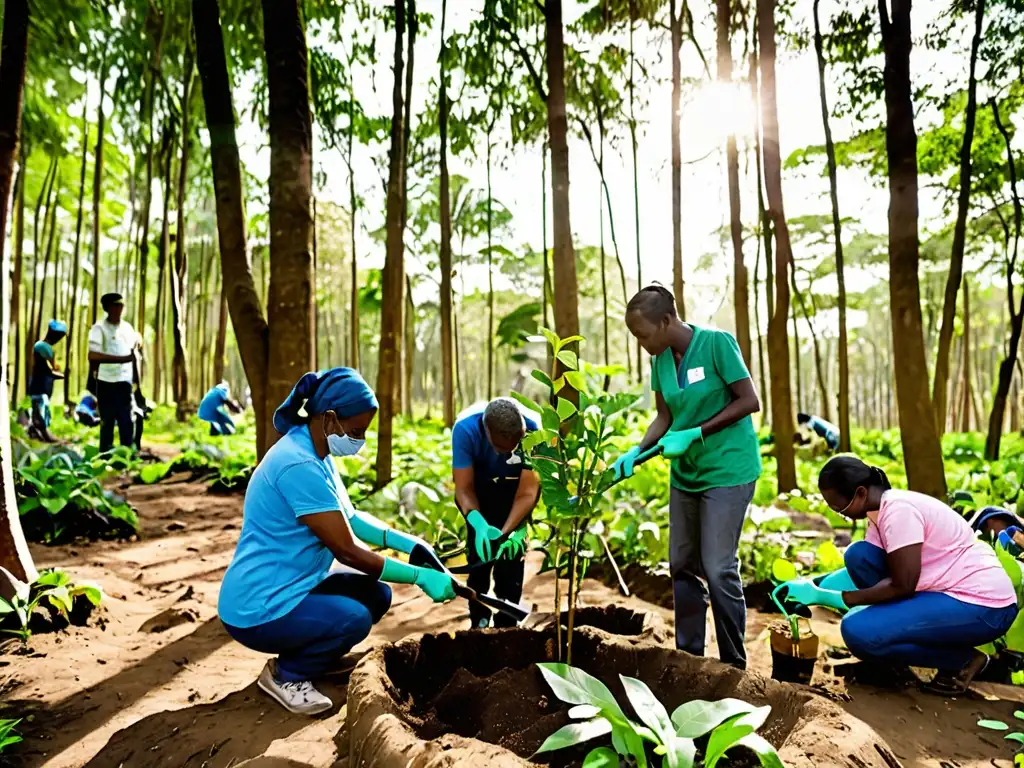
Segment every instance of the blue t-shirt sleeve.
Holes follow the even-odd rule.
[[[34,351],[46,360],[49,361],[53,361],[54,357],[54,351],[51,345],[44,341],[37,341],[34,346]]]
[[[326,466],[321,467],[315,459],[291,465],[282,471],[275,482],[276,488],[297,517],[329,511],[342,511],[342,506],[332,480],[328,474]]]
[[[453,469],[467,469],[472,467],[474,456],[476,452],[476,443],[467,419],[454,424],[452,435]]]

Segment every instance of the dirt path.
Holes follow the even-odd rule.
[[[204,484],[174,482],[126,489],[142,520],[142,541],[126,544],[97,544],[86,547],[32,547],[39,567],[60,567],[103,586],[109,597],[99,625],[33,639],[28,653],[0,655],[0,717],[26,717],[20,728],[26,739],[13,763],[28,768],[61,768],[82,766],[196,768],[324,768],[344,765],[344,673],[340,673],[322,687],[339,705],[327,718],[311,719],[291,715],[267,699],[253,684],[266,658],[232,642],[216,619],[216,599],[220,578],[231,557],[241,522],[241,497],[209,495]],[[1011,751],[998,735],[975,727],[981,717],[1012,721],[1015,702],[1024,700],[1016,688],[983,685],[968,697],[948,701],[918,693],[915,689],[889,690],[852,685],[845,708],[877,729],[908,768],[967,768],[1012,766]],[[414,587],[397,587],[393,607],[365,644],[355,649],[352,660],[374,644],[394,641],[410,633],[459,629],[469,624],[465,602],[435,606]],[[752,611],[748,617],[747,645],[752,669],[769,675],[771,660],[763,630],[769,619]],[[670,624],[669,612],[588,580],[581,598],[586,605],[614,603],[661,613]],[[545,611],[553,599],[553,581],[536,573],[538,562],[531,558],[525,590],[526,599]],[[839,642],[837,622],[823,617],[814,624],[821,637]]]

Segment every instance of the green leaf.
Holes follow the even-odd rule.
[[[627,698],[641,721],[655,733],[663,743],[672,738],[675,734],[668,712],[645,683],[637,679],[620,675],[620,679],[623,685]]]
[[[64,586],[70,583],[70,578],[67,573],[59,569],[51,569],[41,573],[35,582],[36,585],[50,587]]]
[[[997,731],[1005,731],[1009,730],[1009,726],[1001,721],[989,720],[984,719],[978,721],[977,725],[982,728]]]
[[[602,712],[619,721],[625,721],[625,716],[609,689],[599,680],[580,669],[559,663],[540,663],[538,666],[543,676],[555,695],[564,702],[575,705],[587,704],[599,707]]]
[[[741,746],[751,750],[757,755],[760,763],[763,768],[786,768],[774,746],[762,737],[756,734],[749,734],[738,741],[734,746]]]
[[[1014,715],[1015,718],[1020,720],[1024,720],[1024,711],[1020,710],[1015,710]]]
[[[1000,545],[997,544],[994,548],[996,554],[1000,562],[1010,579],[1015,592],[1019,592],[1022,584],[1022,572],[1020,563],[1008,552]]]
[[[618,768],[619,764],[619,757],[615,751],[607,747],[598,747],[587,754],[583,762],[583,768]]]
[[[61,615],[66,617],[73,607],[72,598],[66,586],[60,586],[52,589],[43,595],[43,599],[48,601]]]
[[[56,498],[41,498],[41,503],[52,516],[62,511],[69,501],[63,498],[58,497]]]
[[[525,435],[520,443],[523,450],[528,453],[536,446],[544,442],[546,430],[536,430]]]
[[[791,562],[781,558],[777,558],[772,565],[772,576],[775,581],[779,583],[783,583],[794,580],[798,578],[798,572],[795,565]]]
[[[38,497],[31,497],[27,498],[23,498],[18,501],[19,514],[24,515],[40,507],[40,501]]]
[[[1024,744],[1024,733],[1019,732],[1009,733],[1003,739],[1013,741],[1020,744]]]
[[[565,379],[576,391],[586,391],[587,387],[586,376],[578,371],[569,371],[564,374]]]
[[[561,728],[552,734],[544,741],[535,754],[557,750],[576,745],[610,733],[612,729],[611,723],[602,716],[589,720],[571,723]]]
[[[558,398],[557,403],[557,415],[561,421],[565,421],[569,419],[577,413],[577,408],[571,401],[563,398]]]
[[[512,398],[531,411],[540,412],[543,408],[530,398],[518,392],[512,391],[510,394]]]
[[[152,484],[160,481],[167,475],[170,469],[170,463],[155,463],[144,466],[140,471],[139,476],[141,481],[145,484]]]
[[[698,738],[711,731],[722,723],[731,718],[753,712],[756,707],[746,702],[733,698],[726,698],[716,701],[694,700],[681,705],[672,713],[671,718],[677,736],[688,738]]]
[[[541,412],[542,426],[553,433],[558,434],[561,422],[555,409],[550,406],[544,406]]]
[[[815,554],[815,565],[819,570],[831,573],[844,567],[845,564],[843,556],[832,541],[828,540],[819,545]]]
[[[704,764],[706,768],[714,768],[717,763],[724,755],[727,750],[747,735],[752,734],[756,729],[748,724],[739,724],[740,717],[735,720],[729,721],[719,726],[711,733],[705,753]]]
[[[612,736],[613,745],[618,753],[624,756],[632,756],[635,761],[637,768],[647,768],[648,764],[643,740],[631,722],[626,721],[613,725]]]
[[[600,712],[600,708],[593,705],[584,704],[572,707],[569,711],[568,714],[571,719],[589,719],[597,716]]]
[[[79,584],[70,589],[72,597],[77,597],[79,594],[85,596],[93,606],[98,606],[102,602],[103,596],[103,592],[101,588],[97,586],[89,584]]]
[[[558,347],[559,352],[571,344],[585,341],[585,337],[578,335],[573,335],[560,340]]]
[[[551,380],[547,374],[539,370],[535,369],[530,373],[532,377],[550,389],[553,388],[553,384]]]
[[[557,353],[557,359],[567,368],[573,371],[578,370],[578,359],[576,354],[569,350],[563,350]]]
[[[541,333],[555,352],[559,350],[561,345],[561,341],[555,333],[546,328],[539,328]]]

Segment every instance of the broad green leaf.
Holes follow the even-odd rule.
[[[524,436],[521,442],[522,450],[528,453],[536,446],[544,442],[545,440],[545,430],[536,430]]]
[[[558,378],[553,382],[552,389],[556,394],[562,390],[566,385],[567,381],[564,375]]]
[[[531,374],[533,378],[543,384],[550,389],[553,385],[551,380],[548,375],[541,371],[536,369],[534,369]]]
[[[40,506],[40,499],[37,497],[31,497],[27,498],[23,498],[18,501],[19,514],[24,515]]]
[[[564,398],[558,398],[557,403],[557,413],[561,421],[565,421],[567,420],[577,413],[577,408],[571,401]]]
[[[585,391],[587,387],[586,377],[581,373],[577,371],[569,371],[565,373],[564,377],[569,384],[577,391]]]
[[[619,764],[619,756],[614,750],[607,747],[598,747],[587,754],[583,762],[583,768],[618,768]]]
[[[586,341],[584,337],[579,335],[573,335],[560,340],[558,347],[559,352],[566,347],[574,343]]]
[[[633,724],[628,721],[613,726],[612,737],[613,745],[618,753],[624,756],[632,756],[635,761],[637,768],[647,768],[648,764],[643,740],[634,728]]]
[[[1024,744],[1024,733],[1019,732],[1009,733],[1003,739],[1013,741],[1020,744]]]
[[[540,331],[554,351],[557,352],[560,347],[561,342],[558,335],[546,328],[539,328]]]
[[[70,578],[67,573],[59,569],[51,569],[41,573],[35,583],[40,586],[54,587],[66,585],[70,583]]]
[[[733,698],[726,698],[716,701],[694,700],[681,705],[672,713],[671,718],[677,736],[688,738],[698,738],[711,731],[722,723],[731,718],[753,712],[756,707],[746,702]]]
[[[598,717],[593,719],[580,722],[571,723],[561,728],[549,736],[538,749],[535,754],[552,751],[576,745],[610,733],[612,729],[611,723],[603,717]]]
[[[831,572],[843,568],[845,564],[843,556],[832,541],[828,540],[819,545],[815,553],[815,564],[818,569],[827,572]]]
[[[600,712],[600,708],[596,706],[584,704],[571,707],[568,714],[571,719],[589,719],[597,716]]]
[[[510,394],[512,398],[527,408],[532,411],[540,412],[542,410],[541,406],[536,403],[530,398],[518,392],[512,391]]]
[[[727,750],[747,735],[752,734],[756,729],[748,724],[740,724],[741,717],[720,725],[711,733],[705,753],[704,763],[706,768],[713,768],[724,755]]]
[[[66,586],[59,586],[47,591],[43,597],[53,605],[61,615],[66,617],[73,607],[72,598]]]
[[[745,736],[737,742],[734,746],[741,746],[751,750],[757,755],[760,763],[763,768],[786,768],[774,746],[762,737],[757,734],[752,733]]]
[[[573,705],[587,704],[599,707],[602,712],[620,721],[624,721],[625,717],[610,690],[599,680],[580,669],[559,663],[539,663],[538,667],[553,692],[560,700]]]
[[[546,405],[541,412],[542,425],[545,429],[557,434],[559,431],[561,423],[557,413],[553,407]]]
[[[139,476],[141,481],[146,484],[152,484],[160,481],[168,474],[170,467],[170,463],[155,463],[144,466],[140,471]]]
[[[989,720],[984,719],[978,721],[977,725],[982,728],[997,731],[1005,731],[1009,730],[1009,726],[1001,721]]]
[[[1008,649],[1017,652],[1024,652],[1024,612],[1020,612],[1004,637],[1004,640]]]
[[[644,682],[634,678],[620,675],[620,679],[623,685],[627,697],[634,710],[642,722],[650,728],[663,742],[675,733],[667,711],[663,705]]]
[[[775,581],[779,583],[783,583],[794,580],[798,578],[798,572],[795,565],[791,562],[781,558],[777,558],[772,565],[772,576]]]
[[[1010,579],[1015,591],[1019,593],[1022,583],[1022,572],[1020,563],[1008,552],[997,543],[994,549],[999,560]]]
[[[70,590],[73,597],[80,595],[84,595],[93,606],[98,606],[102,602],[103,596],[103,592],[101,588],[97,586],[89,584],[77,584]]]
[[[1014,715],[1015,718],[1020,720],[1024,720],[1024,711],[1020,710],[1015,710]]]
[[[69,501],[67,499],[58,497],[59,498],[42,498],[41,503],[52,516],[62,511]]]
[[[578,359],[575,353],[569,350],[562,350],[557,355],[558,360],[566,367],[575,372],[578,368]]]
[[[669,768],[692,768],[696,754],[696,746],[693,740],[687,738],[683,738],[672,735],[666,743],[666,766]]]

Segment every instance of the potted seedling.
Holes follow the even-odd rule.
[[[808,619],[788,610],[784,602],[778,598],[778,586],[771,597],[785,618],[769,625],[770,644],[772,655],[772,678],[784,682],[810,684],[818,656],[819,638],[814,632]],[[778,559],[773,565],[773,578],[781,585],[798,577],[795,565],[789,561]]]

